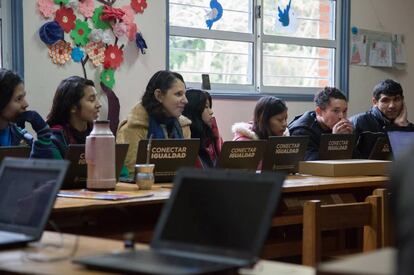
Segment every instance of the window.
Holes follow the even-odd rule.
[[[210,31],[206,25],[207,13],[211,11],[210,0],[169,0],[169,30],[168,69],[180,72],[184,77],[188,86],[200,88],[201,74],[209,74],[213,93],[229,95],[245,95],[276,94],[285,98],[310,99],[316,91],[325,86],[336,86],[346,91],[347,57],[341,44],[346,45],[347,18],[348,7],[344,4],[349,0],[218,0],[223,9],[223,17],[214,23]],[[283,11],[288,8],[290,2],[289,19],[289,28],[282,27],[278,15],[278,7]]]

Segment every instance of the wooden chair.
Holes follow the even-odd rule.
[[[321,232],[327,230],[336,230],[348,228],[364,227],[363,246],[363,251],[375,250],[381,246],[381,228],[382,222],[381,207],[381,198],[378,196],[368,196],[364,202],[344,204],[322,205],[320,201],[314,200],[305,202],[304,206],[303,219],[302,262],[304,265],[315,266],[321,259]]]
[[[381,226],[382,238],[381,244],[382,242],[382,247],[389,247],[394,245],[395,244],[394,239],[394,235],[393,231],[392,222],[390,218],[390,213],[389,202],[391,194],[390,193],[387,189],[383,188],[378,188],[373,191],[373,195],[379,196],[381,198],[382,214],[382,222]]]

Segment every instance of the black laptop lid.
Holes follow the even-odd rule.
[[[319,156],[319,160],[326,160],[347,159],[352,159],[353,151],[355,140],[355,136],[352,134],[322,134],[320,139]]]
[[[2,146],[4,147],[0,147],[0,162],[6,157],[29,158],[30,154],[31,148],[27,146]]]
[[[303,161],[306,151],[309,140],[308,136],[293,136],[287,137],[282,136],[278,137],[270,137],[266,143],[266,149],[264,153],[263,158],[262,170],[269,171],[279,171],[289,173],[294,173],[298,172],[298,165],[299,161]]]
[[[70,144],[66,152],[65,159],[70,160],[70,164],[62,189],[73,189],[86,188],[87,176],[87,164],[85,158],[85,144]],[[115,174],[118,179],[121,172],[122,168],[127,152],[129,145],[127,144],[116,144],[115,147]]]
[[[414,127],[390,127],[386,129],[387,134],[391,147],[393,156],[395,159],[399,158],[404,154],[413,146],[414,146]]]
[[[270,228],[272,216],[276,210],[281,193],[284,175],[280,173],[259,173],[236,170],[204,170],[188,169],[179,171],[174,181],[174,187],[170,198],[166,204],[158,221],[151,245],[153,248],[181,250],[236,258],[251,259],[258,256],[266,238],[267,233]]]
[[[3,161],[0,168],[0,230],[25,234],[31,236],[36,240],[40,238],[64,178],[69,162],[64,160],[24,159],[6,157]]]
[[[253,140],[251,141],[228,141],[224,142],[222,147],[217,166],[221,168],[232,169],[257,170],[259,163],[262,159],[265,148],[266,142],[263,140]]]
[[[386,136],[385,135],[377,138],[372,149],[370,154],[368,158],[370,159],[377,160],[389,160],[391,157],[391,147]]]
[[[177,170],[182,167],[194,167],[198,154],[200,139],[152,139],[149,157],[149,163],[155,164],[154,172],[155,182],[171,182],[176,174]],[[139,140],[138,146],[136,163],[141,164],[146,163],[148,140]]]

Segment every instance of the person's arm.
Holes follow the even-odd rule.
[[[61,159],[63,158],[59,150],[56,146],[52,141],[52,134],[51,130],[48,125],[39,114],[35,111],[26,111],[21,114],[18,120],[18,125],[23,125],[26,121],[30,123],[37,136],[37,140],[35,140],[24,130],[20,129],[24,139],[30,144],[32,148],[31,152],[30,157],[35,158]]]

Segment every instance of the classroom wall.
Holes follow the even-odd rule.
[[[405,90],[406,103],[408,103],[409,119],[414,122],[414,95],[412,89],[414,85],[414,78],[408,76],[414,74],[413,66],[414,62],[414,51],[409,50],[413,48],[414,38],[414,29],[409,27],[414,25],[414,18],[412,14],[414,7],[414,1],[410,0],[351,0],[351,24],[362,28],[367,29],[405,34],[408,64],[405,71],[398,71],[394,69],[382,69],[350,65],[350,86],[349,115],[364,111],[370,107],[372,87],[380,80],[386,78],[393,78],[400,82]],[[126,47],[125,60],[116,76],[117,82],[114,89],[120,99],[121,107],[121,119],[126,117],[129,111],[141,96],[148,80],[153,73],[165,67],[166,53],[166,39],[165,35],[166,13],[166,1],[148,1],[148,7],[144,13],[136,16],[136,21],[143,33],[149,48],[146,55],[138,55],[135,45],[131,44]],[[71,64],[60,67],[53,64],[48,56],[47,48],[38,37],[37,31],[45,21],[39,14],[36,8],[36,1],[24,0],[25,80],[28,95],[28,99],[33,109],[39,110],[42,115],[46,115],[49,110],[54,92],[60,80],[71,75],[82,75],[82,70],[79,64]],[[232,138],[230,128],[234,122],[250,120],[255,101],[241,100],[218,100],[214,100],[214,109],[223,138],[227,140]],[[312,102],[288,102],[289,112],[289,119],[313,107]],[[88,68],[88,77],[97,80],[97,71]],[[116,6],[121,6],[129,2],[129,0],[118,0]]]

